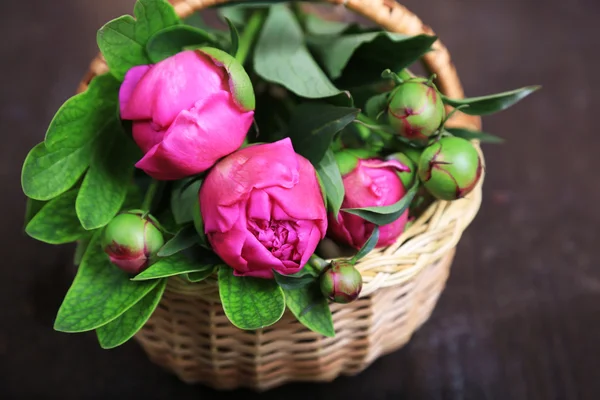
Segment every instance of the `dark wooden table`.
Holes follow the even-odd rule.
[[[600,75],[599,36],[600,4],[599,0],[411,0],[406,3],[433,27],[451,50],[469,96],[536,84],[545,85],[542,91],[506,113],[484,119],[484,129],[507,138],[506,145],[485,147],[488,169],[483,206],[475,221],[463,236],[449,282],[430,321],[413,338],[408,347],[381,359],[356,378],[341,378],[330,384],[295,384],[266,393],[264,399],[528,399],[600,399],[600,213],[599,155]],[[149,363],[134,341],[110,352],[99,349],[93,334],[69,335],[52,331],[53,318],[70,281],[64,267],[70,260],[71,247],[54,247],[33,241],[21,233],[24,202],[19,183],[21,164],[28,150],[43,137],[47,125],[58,106],[71,95],[95,51],[95,30],[108,19],[131,11],[133,0],[33,0],[4,2],[0,21],[2,66],[0,119],[2,130],[0,166],[2,216],[1,237],[3,261],[0,294],[0,398],[217,398],[223,394],[201,387],[188,386]],[[255,398],[251,392],[238,391],[240,398]]]

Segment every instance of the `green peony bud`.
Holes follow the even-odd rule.
[[[388,108],[388,119],[390,124],[400,136],[423,143],[426,143],[430,136],[434,134],[441,124],[445,115],[445,111],[441,96],[433,84],[422,78],[416,78],[407,81],[401,84],[391,93]]]
[[[461,198],[468,194],[475,187],[481,176],[482,168],[481,160],[475,147],[467,140],[456,137],[444,137],[426,148],[423,152],[419,161],[418,174],[425,187],[434,197],[444,200],[453,200]]]
[[[333,302],[345,304],[353,301],[357,299],[362,289],[362,277],[357,269],[349,261],[332,261],[330,265],[325,268],[320,278],[320,287],[323,295]]]
[[[143,213],[136,211],[131,211],[117,215],[106,227],[104,233],[102,243],[104,250],[108,255],[112,263],[127,273],[137,274],[147,268],[151,259],[155,254],[164,244],[164,239],[162,234],[150,217],[143,218]]]

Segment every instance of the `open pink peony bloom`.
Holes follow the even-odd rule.
[[[133,120],[133,138],[146,155],[135,165],[157,180],[173,180],[196,174],[208,169],[219,159],[231,153],[240,147],[253,120],[253,111],[242,109],[232,95],[227,71],[206,55],[197,51],[184,51],[153,65],[135,66],[127,72],[119,94],[121,119]]]
[[[273,278],[273,269],[283,274],[291,274],[299,271],[306,263],[327,231],[327,219],[325,206],[315,170],[309,161],[294,152],[290,139],[286,138],[274,143],[253,145],[233,153],[218,163],[208,174],[200,190],[199,199],[207,237],[215,252],[235,270],[235,275]]]
[[[384,161],[375,159],[359,160],[357,166],[350,172],[343,177],[345,192],[342,208],[356,208],[378,206],[385,206],[393,204],[400,200],[405,195],[405,189],[396,171],[408,171],[407,167],[396,160]],[[375,225],[356,215],[341,211],[336,222],[332,214],[329,215],[329,235],[338,240],[358,249],[362,247],[372,233]],[[397,238],[403,231],[408,218],[408,209],[396,221],[380,227],[380,235],[376,247],[382,247],[393,244]]]

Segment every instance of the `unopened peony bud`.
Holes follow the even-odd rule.
[[[164,244],[164,239],[162,234],[149,217],[144,219],[141,212],[130,211],[116,216],[105,228],[102,244],[104,250],[108,255],[112,263],[124,271],[131,274],[135,274],[139,273],[149,266],[149,261]]]
[[[416,78],[407,81],[401,84],[391,93],[388,111],[389,122],[400,136],[423,143],[426,143],[430,136],[434,134],[441,124],[444,118],[445,114],[444,106],[440,94],[433,84],[422,78]]]
[[[445,137],[434,143],[424,150],[419,161],[418,174],[425,187],[434,197],[444,200],[455,200],[463,197],[473,190],[481,176],[482,168],[481,160],[477,151],[471,143],[465,139],[454,137]]]
[[[349,303],[357,299],[362,289],[362,277],[358,270],[350,263],[346,261],[333,261],[324,271],[320,278],[320,287],[323,295],[332,301],[344,304]]]

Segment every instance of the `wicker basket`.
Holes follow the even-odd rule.
[[[193,285],[176,278],[171,278],[159,307],[136,337],[152,361],[171,371],[187,383],[202,383],[218,389],[245,387],[261,391],[294,381],[331,381],[341,374],[350,375],[359,373],[380,356],[396,350],[405,344],[411,336],[429,317],[446,282],[457,242],[478,211],[481,199],[482,178],[478,185],[466,198],[451,202],[438,201],[429,207],[392,246],[372,252],[357,265],[363,277],[364,284],[360,299],[348,305],[331,304],[336,334],[335,338],[327,338],[307,330],[288,311],[276,325],[256,331],[243,331],[236,328],[227,320],[220,302],[215,278]],[[347,8],[369,19],[389,31],[413,35],[422,33],[433,34],[414,14],[392,0],[325,0],[341,8]],[[438,41],[423,60],[426,68],[438,76],[436,83],[443,93],[454,98],[463,98],[462,88],[446,48]],[[172,0],[179,15],[185,18],[194,12],[228,0]],[[480,118],[457,113],[447,125],[480,129]],[[79,87],[82,92],[93,77],[108,70],[105,63],[99,55],[92,63],[90,71]]]

